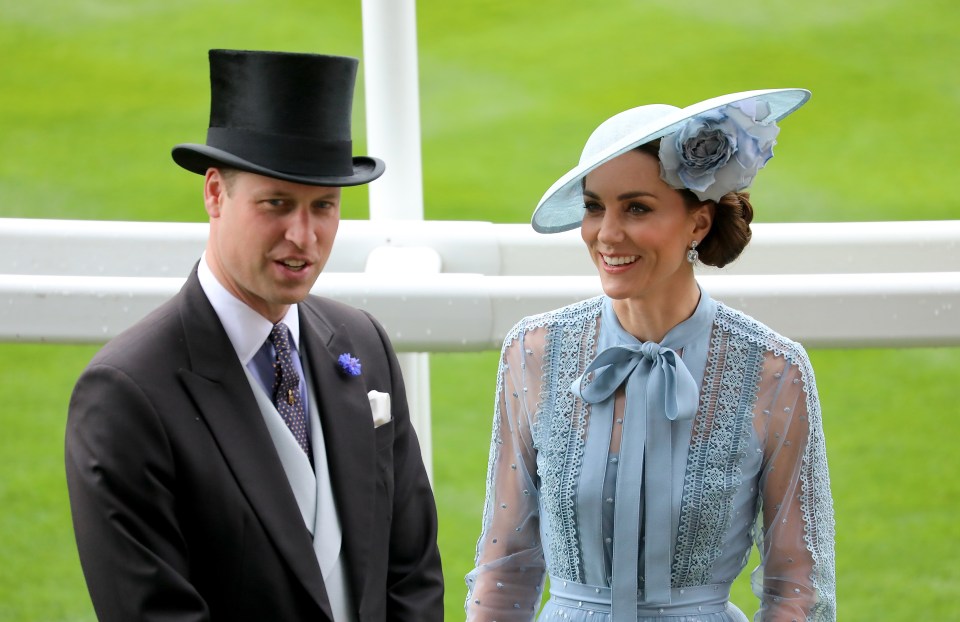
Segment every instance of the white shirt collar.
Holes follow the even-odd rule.
[[[242,364],[246,366],[267,339],[272,329],[272,323],[229,292],[217,279],[210,268],[204,251],[198,266],[198,276],[201,287],[214,309],[230,340]],[[293,337],[295,347],[299,350],[299,317],[297,304],[292,304],[281,321],[287,325]]]

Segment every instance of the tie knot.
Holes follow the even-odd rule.
[[[646,358],[651,361],[655,361],[659,355],[662,348],[658,342],[648,341],[641,344],[640,349],[640,353]]]
[[[274,346],[278,353],[284,353],[289,352],[290,348],[289,333],[288,327],[284,323],[280,322],[273,326],[268,338]]]
[[[621,384],[631,378],[634,383],[646,383],[651,389],[651,394],[664,401],[664,414],[668,419],[689,418],[695,413],[698,391],[694,379],[678,354],[673,350],[655,342],[645,342],[641,344],[611,346],[600,353],[587,367],[583,374],[571,384],[573,394],[589,403],[597,403],[609,398]],[[592,372],[596,372],[592,382],[584,387],[585,378]]]

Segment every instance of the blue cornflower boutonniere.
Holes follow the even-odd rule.
[[[349,353],[342,353],[337,360],[340,368],[343,373],[349,376],[359,376],[361,373],[361,364],[359,359],[354,357]]]

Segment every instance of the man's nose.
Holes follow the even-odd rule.
[[[288,224],[285,238],[289,241],[293,243],[299,248],[304,249],[314,243],[317,239],[315,232],[313,220],[309,209],[299,208],[291,214]]]

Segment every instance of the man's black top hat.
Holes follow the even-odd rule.
[[[351,123],[352,103],[358,60],[353,58],[323,55],[231,50],[210,50],[211,110],[206,144],[179,144],[172,149],[172,158],[184,169],[203,175],[209,167],[224,166],[284,180],[317,186],[349,186],[367,183],[381,176],[386,166],[377,158],[352,155]]]

